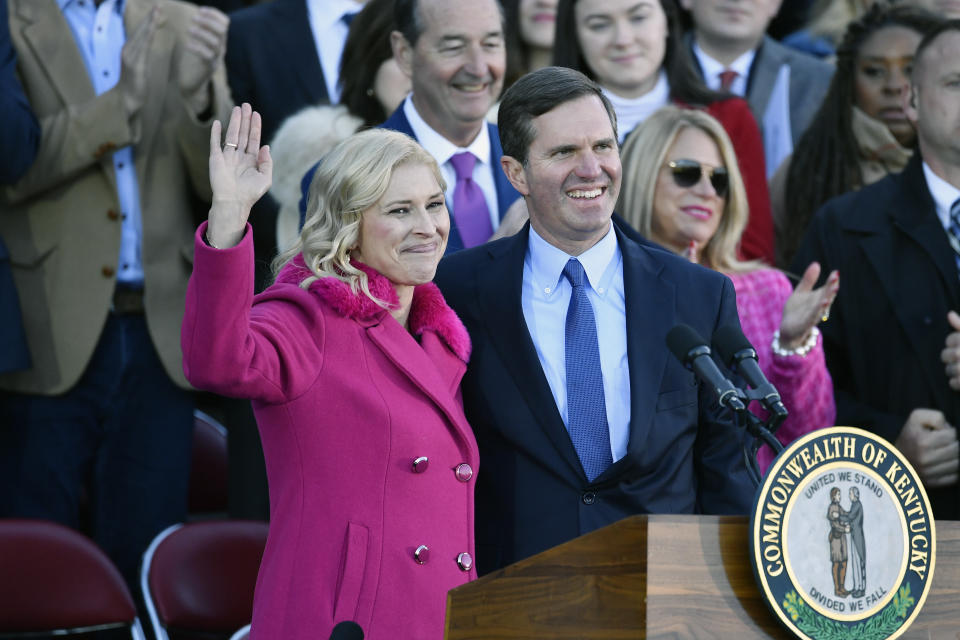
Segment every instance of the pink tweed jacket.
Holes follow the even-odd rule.
[[[416,287],[407,331],[384,309],[335,278],[319,279],[305,289],[298,285],[309,274],[300,258],[287,266],[269,289],[253,297],[253,246],[249,229],[240,245],[219,251],[203,243],[204,223],[196,234],[194,268],[187,292],[186,312],[181,335],[185,374],[194,386],[221,394],[252,399],[265,451],[271,506],[270,532],[256,587],[252,628],[254,640],[315,640],[328,637],[335,623],[350,619],[361,625],[367,639],[442,638],[447,591],[477,577],[472,561],[474,550],[474,487],[478,465],[477,445],[462,410],[459,388],[471,347],[465,328],[432,283]],[[396,303],[396,294],[389,280],[360,264],[369,276],[370,290],[380,299]]]
[[[775,434],[785,446],[802,435],[819,428],[833,426],[836,414],[832,383],[825,361],[822,340],[805,356],[776,356],[772,350],[772,336],[780,325],[784,303],[792,292],[791,284],[780,271],[765,268],[744,273],[729,274],[736,291],[738,313],[744,334],[757,351],[760,366],[770,382],[777,388],[790,415]],[[766,470],[774,457],[768,446],[759,450],[758,459],[762,471]],[[755,402],[751,408],[759,415],[766,415]]]

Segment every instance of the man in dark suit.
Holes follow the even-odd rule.
[[[960,339],[960,249],[960,100],[956,85],[960,72],[960,21],[952,21],[925,37],[918,48],[904,110],[918,132],[919,150],[901,174],[892,175],[866,188],[831,199],[818,213],[795,258],[794,267],[818,260],[826,273],[838,268],[844,283],[828,322],[821,325],[827,363],[834,381],[838,423],[866,428],[896,444],[922,477],[937,518],[960,519],[960,492],[957,485],[960,447],[954,426],[960,418]]]
[[[782,0],[754,0],[732,3],[727,0],[680,0],[683,7],[689,12],[693,22],[693,29],[689,36],[691,47],[705,82],[712,89],[725,89],[746,98],[763,133],[768,179],[774,173],[807,128],[827,92],[833,72],[832,65],[809,55],[784,46],[765,34],[770,21],[776,16]]]
[[[610,220],[622,180],[613,109],[597,85],[576,71],[550,66],[523,77],[507,91],[499,111],[504,172],[526,201],[531,223],[515,235],[443,259],[435,280],[472,335],[473,355],[462,385],[466,414],[477,435],[483,465],[476,490],[476,543],[480,573],[488,572],[618,520],[637,513],[746,513],[753,492],[742,461],[741,437],[730,421],[720,418],[714,397],[665,348],[665,335],[674,325],[685,322],[707,337],[720,325],[738,322],[732,285],[728,279],[627,235]]]
[[[40,127],[31,110],[15,72],[16,58],[10,39],[6,2],[0,2],[0,147],[4,150],[0,158],[0,184],[11,184],[17,181],[33,163],[37,153],[40,136]],[[8,250],[0,236],[0,372],[24,369],[31,365],[21,318],[19,301],[12,277]]]
[[[412,92],[381,126],[402,132],[414,138],[436,159],[447,183],[447,204],[451,214],[451,227],[447,248],[450,253],[517,230],[512,221],[523,212],[522,207],[510,207],[519,200],[519,194],[509,182],[500,167],[502,152],[496,126],[486,123],[485,116],[500,94],[506,62],[501,10],[496,0],[397,0],[394,13],[397,30],[392,33],[393,54],[402,71],[411,78]],[[315,171],[315,165],[302,180],[301,214],[305,214],[306,194]],[[465,167],[459,161],[465,158],[470,159]]]

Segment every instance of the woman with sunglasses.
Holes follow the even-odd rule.
[[[579,70],[599,84],[615,108],[621,142],[635,126],[657,109],[668,104],[704,109],[722,123],[733,142],[744,178],[750,207],[750,218],[740,246],[741,256],[745,258],[759,258],[773,265],[774,253],[774,238],[762,140],[757,124],[746,101],[726,93],[713,92],[704,85],[692,62],[689,49],[682,40],[678,7],[673,0],[560,0],[557,10],[557,27],[554,50],[554,64]]]
[[[746,262],[737,258],[737,248],[747,220],[748,209],[744,186],[730,139],[718,121],[706,113],[667,106],[657,111],[628,136],[622,150],[623,182],[617,211],[644,236],[704,266],[729,275],[736,289],[738,312],[743,330],[757,352],[761,369],[780,393],[790,415],[775,434],[785,444],[810,431],[834,424],[835,410],[831,379],[827,370],[817,323],[828,318],[829,308],[839,289],[839,274],[833,271],[822,288],[813,288],[821,270],[817,263],[810,264],[795,291],[781,272],[754,261]],[[766,470],[774,455],[766,446],[759,453],[760,468]]]

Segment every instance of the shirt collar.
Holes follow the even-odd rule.
[[[481,131],[466,148],[458,147],[432,128],[420,115],[417,111],[410,93],[405,100],[403,105],[404,113],[408,120],[417,140],[436,160],[442,166],[456,153],[467,151],[471,152],[481,164],[489,165],[491,152],[490,148],[489,129],[484,121]]]
[[[318,26],[325,29],[330,28],[340,21],[342,16],[347,13],[355,13],[362,9],[362,5],[352,0],[307,0],[308,13]]]
[[[600,241],[579,256],[571,256],[549,243],[531,227],[529,231],[528,248],[528,257],[534,282],[556,290],[557,285],[563,277],[563,270],[570,258],[576,258],[584,268],[591,287],[596,291],[599,283],[616,254],[618,247],[612,221],[608,231]]]
[[[739,77],[746,79],[749,75],[750,69],[756,54],[756,49],[751,49],[742,54],[731,63],[729,67],[725,66],[711,57],[701,48],[696,40],[693,41],[693,50],[703,72],[704,77],[712,80],[718,77],[721,72],[728,68],[738,73]]]
[[[114,8],[116,12],[122,15],[125,8],[126,0],[105,0],[108,2],[114,2]],[[65,10],[68,6],[77,2],[79,0],[57,0],[61,11]],[[90,0],[93,5],[96,11],[96,5]]]
[[[922,166],[927,185],[935,204],[938,216],[945,229],[950,225],[950,210],[952,205],[960,196],[960,189],[959,189],[936,175],[927,163],[923,161]]]

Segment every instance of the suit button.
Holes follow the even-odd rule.
[[[412,464],[412,469],[414,473],[422,473],[426,471],[429,465],[429,461],[426,456],[422,456],[415,459]]]
[[[112,277],[115,273],[115,269],[107,264],[106,266],[103,266],[101,271],[103,276],[108,278]]]
[[[473,475],[473,471],[471,466],[467,463],[461,463],[456,467],[455,472],[457,479],[462,482],[467,482],[471,479]]]
[[[591,492],[585,492],[582,496],[582,502],[587,505],[590,505],[594,503],[596,498],[595,493]]]
[[[463,552],[458,555],[457,559],[457,563],[459,567],[462,571],[466,572],[470,571],[473,565],[473,560],[471,555],[467,552]]]
[[[414,557],[417,563],[422,565],[426,563],[429,559],[429,548],[425,545],[420,545],[414,552]]]
[[[119,215],[116,210],[111,209],[107,211],[107,217],[111,220],[115,220],[119,219]]]

